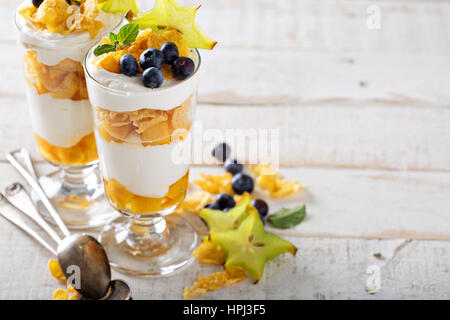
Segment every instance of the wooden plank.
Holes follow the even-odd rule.
[[[273,231],[286,236],[379,239],[380,238],[397,238],[437,240],[450,240],[450,173],[434,172],[397,172],[393,171],[344,169],[282,168],[281,172],[285,178],[297,180],[305,186],[305,190],[291,197],[276,200],[271,198],[257,187],[252,196],[267,199],[272,213],[282,207],[291,207],[304,203],[307,207],[307,217],[305,221],[293,229]],[[9,164],[2,162],[0,166],[0,192],[10,183],[23,180]],[[224,172],[222,168],[204,167],[193,167],[191,171],[190,182],[197,178],[200,172],[219,174]],[[49,165],[38,166],[42,173],[52,169]],[[191,183],[191,193],[198,188]]]
[[[288,2],[272,1],[262,2],[246,1],[244,6],[238,1],[212,1],[203,14],[206,30],[211,30],[223,44],[212,52],[203,51],[202,82],[200,89],[200,101],[204,103],[223,104],[274,104],[321,103],[325,101],[384,102],[403,104],[431,104],[448,105],[450,98],[450,61],[448,57],[450,50],[450,20],[446,18],[450,12],[450,4],[445,2],[405,2],[309,1],[301,2],[292,0]],[[0,29],[10,41],[3,44],[3,49],[0,54],[0,65],[2,69],[0,91],[2,95],[22,95],[22,83],[17,58],[10,52],[18,52],[12,39],[15,33],[11,28],[11,19],[0,19]],[[369,30],[364,22],[367,18],[366,9],[371,4],[379,5],[382,13],[382,28],[378,30]],[[2,14],[11,15],[12,6]]]
[[[280,165],[285,166],[353,167],[364,168],[430,170],[450,170],[450,150],[447,145],[450,138],[450,108],[442,107],[409,107],[401,105],[370,105],[364,106],[340,104],[309,105],[297,105],[277,107],[273,106],[256,107],[252,106],[220,106],[198,105],[196,139],[205,148],[210,148],[213,140],[223,140],[227,133],[235,134],[241,129],[245,135],[251,132],[245,130],[255,130],[258,135],[251,139],[252,143],[263,138],[262,132],[273,129],[279,130],[279,155]],[[0,160],[4,159],[4,153],[21,146],[25,146],[31,150],[35,159],[41,159],[36,150],[25,98],[0,98]],[[228,141],[233,146],[242,140],[233,139]],[[196,154],[210,152],[196,149]],[[203,164],[211,159],[201,157]],[[243,161],[248,154],[240,157]]]
[[[346,55],[331,53],[293,51],[280,53],[272,51],[260,52],[254,49],[238,50],[221,49],[213,52],[203,52],[202,74],[199,92],[200,103],[223,104],[268,105],[338,103],[344,102],[359,103],[424,104],[448,105],[450,101],[450,60],[447,55],[407,54],[351,54],[353,60],[348,60]],[[9,53],[18,51],[14,44],[3,44],[4,51],[0,52],[0,66],[3,71],[0,76],[0,93],[4,96],[24,96],[23,81],[18,56]],[[277,68],[268,68],[276,60]]]
[[[290,48],[338,52],[365,51],[435,52],[448,53],[450,48],[447,40],[449,36],[449,22],[447,18],[450,12],[450,4],[446,1],[431,1],[427,0],[413,1],[371,1],[349,0],[345,1],[327,0],[318,1],[312,0],[299,1],[295,0],[278,1],[274,0],[248,0],[244,2],[237,0],[208,0],[200,9],[197,18],[204,30],[219,41],[219,46],[228,47],[263,48],[267,49]],[[4,0],[0,14],[0,40],[15,41],[15,30],[12,20],[15,9],[23,0]],[[372,4],[380,8],[382,22],[380,30],[369,30],[366,25],[368,16],[367,9]],[[153,1],[141,1],[144,11],[153,7]],[[181,2],[187,5],[197,5],[199,0],[186,0]]]
[[[392,256],[392,252],[403,242],[396,240],[376,240],[309,238],[288,237],[286,238],[300,248],[295,258],[287,254],[267,263],[262,280],[256,286],[248,280],[201,297],[207,299],[396,299],[450,299],[448,284],[450,280],[449,269],[450,241],[414,241],[405,245]],[[48,252],[8,223],[3,221],[0,225],[0,253],[2,257],[8,257],[8,263],[0,263],[0,299],[51,299],[54,289],[64,286],[49,274],[47,266],[50,257]],[[188,269],[169,277],[153,278],[130,277],[113,271],[113,278],[124,279],[130,285],[134,299],[181,299],[183,287],[190,286],[198,276],[220,271],[221,267],[198,264],[194,262]],[[370,265],[377,265],[380,269],[380,290],[374,295],[367,294],[366,283],[369,276],[366,272]],[[386,260],[374,259],[374,253],[381,253]]]

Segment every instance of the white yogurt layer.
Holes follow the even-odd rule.
[[[181,81],[176,79],[165,80],[161,87],[153,89],[144,87],[141,74],[131,77],[121,74],[112,73],[102,68],[98,68],[93,65],[92,61],[95,57],[91,51],[87,57],[86,66],[86,78],[90,100],[93,105],[118,112],[126,112],[133,111],[145,108],[149,109],[168,110],[181,105],[189,96],[197,91],[199,74],[197,71],[187,79]],[[197,50],[191,50],[190,56],[198,69],[200,61]]]
[[[82,62],[86,53],[90,47],[97,43],[104,34],[111,31],[120,24],[123,18],[122,15],[111,14],[101,11],[96,19],[102,22],[104,26],[100,31],[95,39],[91,39],[88,32],[72,33],[67,35],[63,35],[56,33],[51,33],[46,30],[40,30],[18,13],[17,12],[15,17],[17,26],[21,32],[19,33],[20,41],[23,45],[36,51],[38,56],[38,60],[46,65],[51,66],[55,65],[66,58],[69,58],[75,61]],[[20,6],[18,11],[29,2],[27,1]]]
[[[170,186],[181,178],[187,173],[188,167],[188,162],[177,157],[181,148],[187,148],[188,139],[174,143],[169,144],[143,147],[141,144],[117,143],[113,141],[107,142],[100,136],[97,130],[95,132],[101,167],[103,176],[107,180],[114,178],[121,184],[134,194],[145,197],[161,198],[167,194]]]
[[[27,86],[27,96],[32,124],[34,132],[51,144],[55,146],[66,148],[74,146],[85,136],[93,131],[93,123],[91,106],[88,100],[74,101],[67,99],[55,99],[49,94],[39,95],[35,89]]]

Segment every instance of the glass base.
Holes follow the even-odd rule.
[[[66,167],[39,178],[39,181],[47,196],[57,211],[68,228],[73,229],[83,229],[99,227],[109,223],[120,216],[118,212],[112,209],[109,204],[104,195],[104,191],[100,176],[99,171],[96,165],[89,165],[80,167],[68,168]],[[54,224],[53,219],[37,197],[33,194],[33,199],[43,215],[50,222]]]
[[[198,238],[197,234],[193,229],[181,216],[174,214],[163,218],[159,215],[144,222],[140,220],[129,219],[123,218],[116,223],[106,226],[99,235],[99,240],[106,251],[111,266],[120,272],[143,276],[150,276],[167,275],[182,268],[187,266],[193,259],[192,251],[196,249]]]

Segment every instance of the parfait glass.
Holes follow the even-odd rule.
[[[66,225],[70,228],[87,228],[101,226],[117,217],[117,213],[111,210],[105,198],[101,179],[98,169],[98,157],[93,129],[93,122],[82,62],[85,54],[93,44],[98,42],[104,32],[114,31],[122,22],[124,17],[119,17],[112,27],[106,27],[93,40],[86,31],[66,36],[41,32],[30,27],[17,10],[14,18],[18,36],[18,45],[24,73],[26,93],[33,130],[38,150],[44,159],[57,168],[54,172],[39,178],[39,182]],[[46,210],[36,197],[35,201],[48,220],[53,222]]]
[[[187,79],[180,81],[174,79],[166,81],[160,88],[152,89],[144,87],[139,76],[131,77],[111,73],[101,69],[95,69],[91,63],[94,58],[91,48],[85,59],[85,68],[89,98],[93,109],[95,125],[95,135],[99,152],[100,168],[103,179],[106,196],[113,208],[122,214],[123,218],[104,227],[99,236],[99,240],[105,249],[112,266],[120,271],[137,275],[159,275],[168,274],[188,264],[192,259],[192,253],[197,243],[197,235],[189,223],[174,211],[184,199],[189,182],[189,165],[192,145],[190,131],[196,108],[200,60],[200,56],[197,50],[191,50],[190,54],[196,65],[194,73]]]

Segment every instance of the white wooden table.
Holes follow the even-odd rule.
[[[282,256],[268,263],[262,281],[254,286],[249,280],[203,297],[214,299],[450,299],[450,19],[450,1],[438,0],[344,1],[210,0],[204,2],[199,14],[199,23],[221,43],[213,52],[203,52],[203,67],[199,98],[198,116],[205,128],[234,129],[238,128],[279,129],[281,171],[288,178],[298,179],[308,189],[296,197],[270,203],[273,208],[303,202],[307,204],[308,218],[294,229],[278,232],[300,248],[296,257]],[[0,189],[21,178],[5,161],[4,153],[20,146],[28,147],[39,164],[39,173],[50,170],[35,150],[16,48],[12,15],[20,0],[3,0],[0,18]],[[59,284],[47,272],[48,252],[4,220],[0,218],[0,299],[49,299]],[[182,287],[191,285],[198,275],[217,271],[219,267],[194,264],[188,270],[170,277],[145,279],[113,274],[130,282],[135,299],[178,299],[182,297]],[[367,268],[373,265],[380,267],[381,288],[376,294],[366,292]],[[381,11],[381,29],[367,28],[368,8],[373,5]],[[218,172],[222,170],[199,165],[192,170],[194,177],[201,171]],[[381,252],[382,259],[374,257]]]

